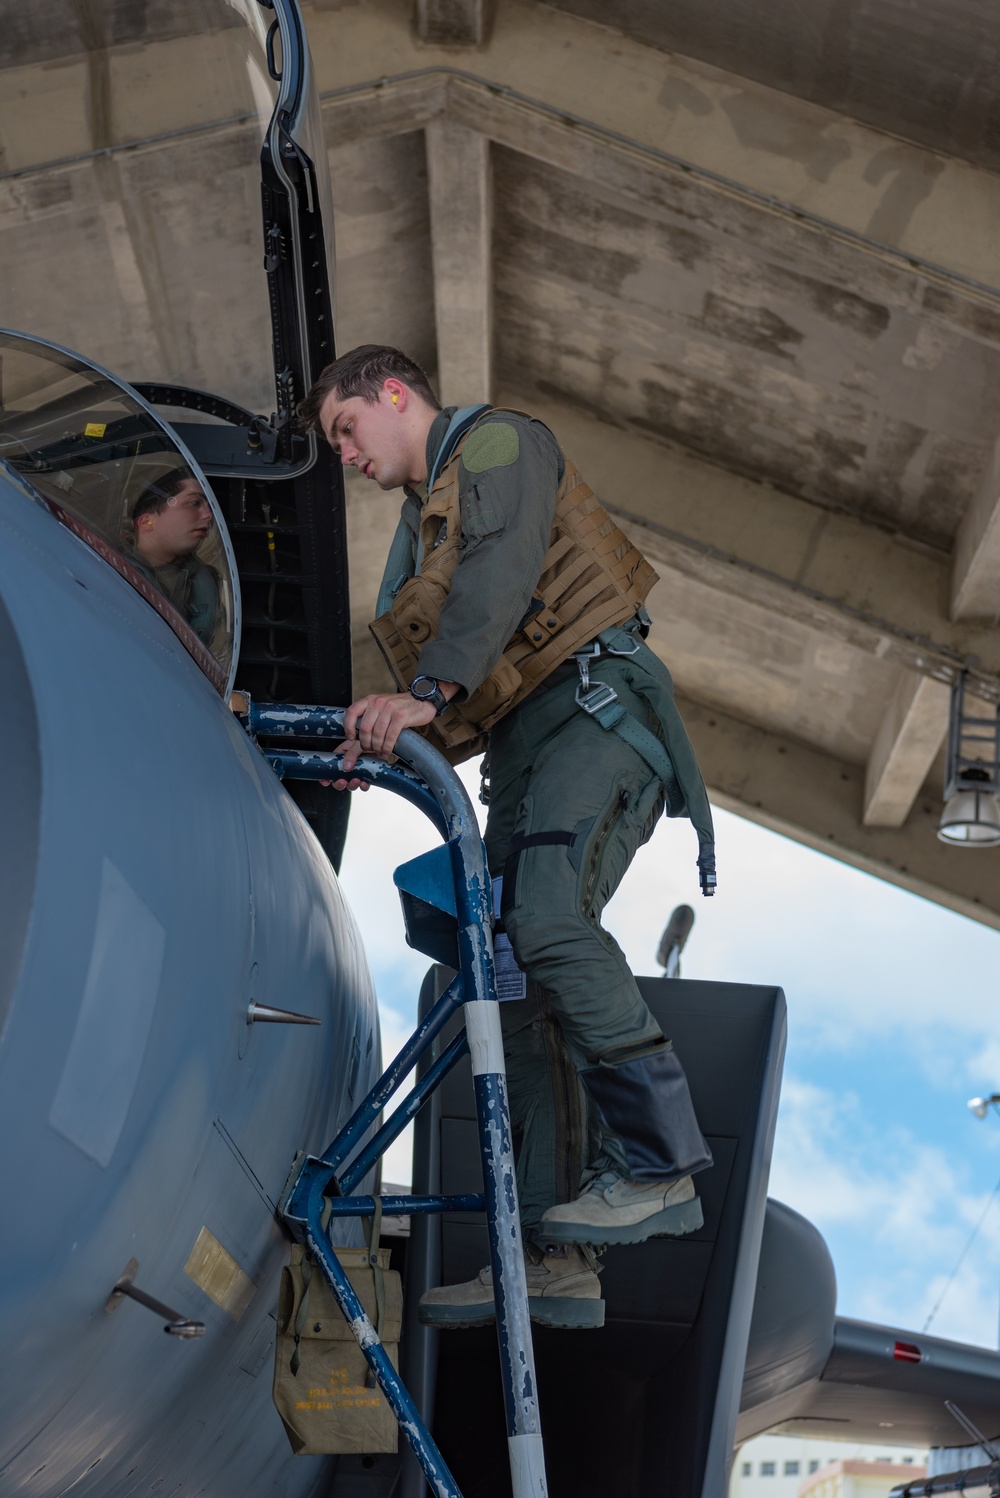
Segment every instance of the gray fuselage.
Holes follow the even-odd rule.
[[[0,1115],[4,1225],[0,1250],[0,1492],[10,1494],[177,1492],[303,1496],[325,1481],[329,1465],[319,1458],[293,1459],[270,1397],[275,1302],[287,1241],[272,1212],[296,1150],[321,1150],[373,1081],[380,1061],[376,1003],[362,945],[329,863],[272,771],[167,624],[129,584],[9,478],[0,473],[0,677],[8,713],[0,753],[0,817],[4,829],[0,945]],[[136,1285],[207,1328],[196,1342],[164,1336],[163,1319],[128,1299],[106,1314],[109,1293],[131,1259]],[[322,1018],[320,1028],[246,1023],[250,999]]]

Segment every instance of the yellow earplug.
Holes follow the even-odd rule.
[[[393,394],[391,398],[394,405],[398,403],[398,394]]]

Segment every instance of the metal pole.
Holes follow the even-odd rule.
[[[395,751],[428,783],[448,821],[453,856],[460,861],[460,877],[455,878],[459,923],[459,950],[463,974],[467,975],[465,995],[466,1030],[470,1050],[480,1138],[513,1498],[545,1498],[547,1491],[516,1184],[516,1178],[507,1097],[504,1055],[492,956],[491,919],[491,885],[474,811],[462,784],[441,755],[411,730],[400,735]]]

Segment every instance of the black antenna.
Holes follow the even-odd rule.
[[[657,952],[657,961],[661,967],[665,969],[665,976],[671,978],[680,976],[680,957],[695,922],[695,913],[689,905],[683,904],[675,907],[663,932]]]
[[[982,1448],[993,1462],[1000,1462],[1000,1452],[997,1448],[962,1411],[952,1400],[944,1400],[945,1407],[953,1417],[973,1439],[974,1444]]]

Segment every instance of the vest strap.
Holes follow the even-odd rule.
[[[492,409],[488,403],[458,408],[450,420],[427,480],[427,493],[430,494],[445,464],[451,456],[459,441],[483,414]]]
[[[429,498],[445,465],[450,459],[459,443],[478,420],[481,415],[492,408],[487,403],[458,408],[451,418],[427,479],[426,487]],[[418,574],[422,569],[424,557],[423,524],[418,529],[415,569]]]
[[[414,558],[412,533],[401,516],[390,546],[377,598],[375,616],[379,618],[389,610],[403,585],[419,571],[422,560],[422,547],[418,527],[417,554]],[[459,408],[451,418],[435,458],[427,483],[428,495],[436,482],[441,470],[452,454],[457,444],[482,414],[491,409],[487,404]]]
[[[415,569],[411,531],[405,521],[400,517],[390,546],[376,602],[376,618],[390,610],[396,596],[404,584],[414,575]]]

